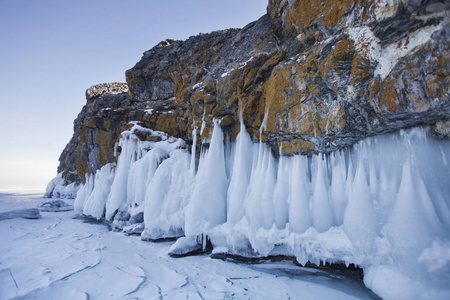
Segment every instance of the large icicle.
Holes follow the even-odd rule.
[[[316,173],[314,190],[312,198],[312,211],[313,225],[318,232],[324,232],[328,230],[334,223],[334,218],[330,201],[329,196],[329,181],[327,171],[327,162],[323,157],[321,160],[320,156],[315,156]]]
[[[348,205],[345,211],[343,224],[345,232],[354,245],[355,249],[356,263],[360,264],[366,259],[368,254],[375,252],[375,239],[377,236],[375,215],[372,196],[367,180],[367,175],[364,166],[362,156],[360,153],[359,156],[356,172],[349,191]]]
[[[331,154],[330,163],[331,161],[331,169],[332,179],[330,190],[331,200],[333,208],[334,215],[335,225],[339,226],[343,224],[343,220],[345,211],[346,203],[347,192],[345,186],[346,166],[342,151],[338,151],[335,153]]]
[[[191,152],[190,169],[191,176],[193,177],[195,176],[196,168],[196,161],[197,135],[197,128],[196,126],[193,130],[192,135],[193,140]]]
[[[153,148],[141,159],[132,164],[128,177],[127,186],[127,208],[130,215],[135,215],[140,212],[144,212],[144,202],[147,197],[153,193],[149,188],[149,185],[162,161],[167,157],[167,153],[158,147]]]
[[[89,173],[86,173],[85,178],[86,182],[79,190],[75,199],[74,204],[74,209],[77,211],[82,212],[86,201],[92,192],[94,188],[94,178],[95,176]]]
[[[242,219],[244,215],[244,201],[247,190],[249,184],[252,160],[252,143],[249,134],[246,132],[244,123],[241,120],[241,126],[240,131],[236,139],[236,147],[232,171],[231,180],[228,188],[227,197],[227,203],[228,207],[227,212],[227,222],[234,225]]]
[[[248,196],[245,202],[246,215],[252,231],[255,231],[260,228],[270,229],[274,223],[274,215],[273,196],[275,185],[275,181],[274,158],[265,144],[260,143],[258,147],[258,154],[256,163],[253,167],[250,182]]]
[[[395,206],[389,219],[383,231],[384,235],[389,239],[393,247],[392,253],[399,267],[403,269],[408,269],[411,274],[415,273],[420,266],[416,263],[423,250],[431,245],[433,238],[442,236],[440,222],[437,216],[424,184],[417,172],[413,172],[409,158],[404,164],[401,182]]]
[[[290,177],[292,165],[292,159],[285,157],[280,157],[279,162],[277,177],[277,182],[275,187],[273,199],[274,203],[275,224],[278,229],[282,229],[286,227],[286,226],[289,221],[289,206],[288,202],[289,194],[290,181],[291,177]]]
[[[226,197],[228,182],[226,175],[224,153],[223,134],[218,121],[215,121],[210,146],[199,168],[193,192],[189,205],[186,218],[185,232],[187,236],[194,236],[206,233],[208,229],[216,225],[226,222]]]
[[[307,178],[307,157],[303,156],[295,156],[293,159],[293,165],[290,176],[291,178],[289,196],[289,227],[293,232],[300,233],[304,232],[312,225],[312,221],[310,207],[310,190],[309,181]]]
[[[116,173],[106,205],[106,212],[105,217],[107,220],[111,220],[118,210],[127,210],[125,209],[127,198],[127,188],[128,176],[131,165],[137,158],[137,139],[132,135],[130,131],[127,131],[122,134],[122,137],[119,142],[119,146],[123,149],[118,159]]]
[[[97,219],[101,219],[104,216],[105,210],[106,201],[110,191],[111,185],[113,181],[115,173],[114,172],[114,164],[105,164],[95,175],[95,185],[91,193],[88,197],[84,204],[83,214],[93,217]]]
[[[145,229],[142,235],[142,240],[155,240],[163,238],[171,238],[178,237],[184,234],[184,222],[185,224],[184,212],[189,196],[190,188],[191,184],[189,167],[190,157],[186,151],[177,149],[173,152],[169,158],[163,161],[156,171],[148,186],[148,192],[146,196],[144,216]]]

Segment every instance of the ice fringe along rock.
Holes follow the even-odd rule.
[[[62,177],[62,173],[60,173],[48,183],[44,197],[49,198],[68,198],[73,199],[75,198],[80,187],[81,186],[77,183],[65,184],[64,180]]]
[[[325,155],[282,157],[276,160],[265,145],[252,143],[243,123],[235,144],[226,146],[220,124],[216,120],[209,147],[202,149],[197,171],[183,141],[165,136],[161,142],[140,141],[133,132],[141,127],[137,126],[122,134],[120,142],[122,149],[116,168],[106,166],[95,175],[95,181],[91,175],[77,196],[75,208],[98,218],[106,211],[106,219],[129,225],[130,218],[140,212],[144,213],[145,228],[142,234],[144,240],[181,237],[170,249],[171,255],[180,256],[205,249],[207,240],[223,253],[248,257],[263,257],[271,255],[295,256],[301,264],[327,262],[355,263],[366,270],[365,284],[381,296],[390,299],[397,298],[401,289],[408,289],[422,298],[444,298],[450,296],[450,291],[446,284],[450,281],[449,259],[437,260],[435,253],[448,253],[450,230],[450,167],[450,141],[433,139],[427,128],[416,128],[366,139],[350,148]],[[394,288],[388,284],[393,281],[399,285]],[[96,192],[97,184],[101,185],[101,192]],[[95,212],[86,208],[96,207]]]

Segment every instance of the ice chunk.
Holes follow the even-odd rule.
[[[179,257],[191,255],[196,253],[202,250],[202,244],[198,242],[196,237],[182,237],[177,240],[170,248],[168,252],[169,255],[173,257]]]
[[[428,272],[441,271],[446,271],[447,275],[450,267],[450,240],[435,240],[430,247],[424,249],[419,257],[418,261],[427,265]]]
[[[39,204],[38,207],[39,211],[48,212],[55,212],[70,211],[74,209],[72,205],[68,204],[62,200],[52,200],[50,201],[46,201]]]
[[[0,212],[0,221],[4,220],[17,218],[32,219],[37,219],[41,218],[40,211],[36,208],[30,208],[26,209],[21,209],[4,212]]]
[[[72,183],[67,185],[62,177],[62,173],[58,173],[56,177],[49,182],[46,188],[46,193],[45,191],[44,197],[49,198],[68,198],[73,199],[75,198],[80,187],[81,186],[77,183]]]

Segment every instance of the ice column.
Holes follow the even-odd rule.
[[[114,170],[115,164],[105,164],[95,175],[95,185],[91,193],[85,202],[83,210],[83,214],[86,215],[91,216],[97,219],[101,219],[104,215],[106,201],[110,191],[111,185],[113,181],[115,175]]]
[[[82,212],[86,201],[89,196],[94,188],[94,175],[87,173],[86,172],[85,178],[86,182],[80,189],[77,194],[77,196],[74,202],[74,209],[77,211]]]
[[[328,230],[334,223],[334,218],[329,197],[329,183],[327,169],[327,161],[325,158],[321,158],[321,155],[314,156],[316,169],[316,173],[314,190],[312,200],[312,211],[313,225],[318,232],[324,232]]]
[[[289,221],[289,207],[288,203],[290,182],[290,178],[292,163],[293,160],[294,159],[282,156],[279,160],[277,175],[277,181],[274,192],[275,220],[276,227],[279,229],[283,229]]]
[[[132,163],[136,160],[137,144],[137,140],[130,131],[127,131],[122,134],[123,135],[119,142],[119,146],[123,149],[118,159],[115,177],[111,187],[111,191],[108,198],[106,205],[106,213],[105,218],[110,221],[112,218],[119,209],[125,210],[125,207],[127,199],[127,184],[129,171]]]
[[[245,212],[244,209],[244,201],[248,185],[249,184],[252,160],[252,143],[249,135],[246,131],[242,119],[240,131],[236,139],[236,147],[234,159],[230,184],[228,188],[227,199],[228,208],[227,213],[227,222],[233,225],[240,221],[243,217]]]
[[[183,234],[184,222],[184,207],[186,206],[189,195],[190,179],[190,172],[189,168],[190,156],[185,150],[177,149],[172,152],[170,157],[162,162],[156,170],[148,186],[145,201],[144,219],[145,225],[145,230],[141,238],[155,240],[162,238],[170,238],[177,237]]]
[[[218,123],[215,119],[210,147],[199,167],[194,188],[187,213],[186,220],[186,236],[195,236],[200,234],[207,233],[208,229],[216,225],[226,222],[226,205],[228,181],[226,174],[224,154],[223,133]]]
[[[339,226],[343,224],[343,220],[345,211],[346,203],[346,193],[345,184],[346,168],[345,159],[342,151],[338,151],[330,155],[331,171],[332,176],[331,180],[331,185],[330,189],[331,199],[334,215],[335,225]]]
[[[303,233],[310,227],[312,223],[310,207],[310,183],[307,177],[307,156],[293,156],[293,164],[290,176],[291,177],[289,193],[289,227],[291,231],[298,233]]]
[[[275,186],[275,180],[274,159],[270,151],[265,144],[261,143],[258,146],[258,153],[256,163],[253,167],[250,180],[248,195],[245,202],[245,209],[252,232],[262,227],[269,229],[274,225],[274,208],[273,197]]]
[[[360,153],[354,178],[350,186],[347,208],[346,208],[344,216],[344,229],[350,239],[358,249],[366,254],[372,250],[374,239],[376,236],[376,227],[375,216],[371,191],[367,181],[367,175],[364,167],[362,155]]]

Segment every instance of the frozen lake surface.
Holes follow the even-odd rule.
[[[358,274],[342,271],[301,268],[288,261],[280,262],[267,262],[259,264],[242,264],[214,259],[206,255],[181,258],[171,258],[166,254],[173,242],[152,243],[141,241],[139,236],[126,236],[120,232],[113,232],[100,223],[90,222],[73,211],[66,212],[41,212],[42,218],[35,220],[30,220],[19,218],[0,221],[0,299],[193,299],[377,299],[376,295],[366,288]],[[40,194],[26,194],[0,193],[0,212],[34,207],[48,199],[41,198]],[[69,204],[73,204],[71,200],[64,200]]]

